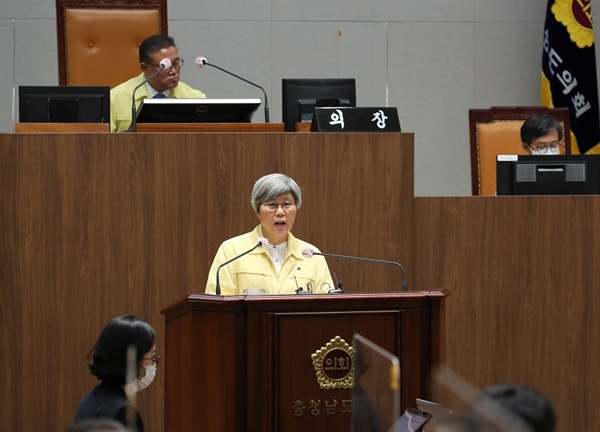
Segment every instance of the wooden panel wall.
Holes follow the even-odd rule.
[[[159,353],[165,325],[159,310],[189,293],[203,291],[211,260],[219,244],[227,238],[251,230],[258,222],[248,202],[254,180],[268,172],[283,172],[295,178],[302,187],[305,200],[294,227],[295,234],[327,252],[395,260],[404,263],[412,286],[413,160],[412,134],[209,134],[174,133],[163,134],[0,134],[0,431],[61,430],[71,423],[80,399],[97,381],[87,372],[86,357],[105,322],[118,315],[131,312],[149,321],[159,333]],[[401,286],[398,268],[331,259],[329,264],[349,292],[395,290]],[[160,367],[156,382],[139,396],[140,409],[150,431],[163,430],[163,377]]]
[[[497,197],[419,198],[415,199],[415,265],[415,286],[442,286],[453,292],[446,307],[447,327],[447,364],[479,387],[500,382],[515,382],[535,386],[551,397],[557,409],[559,422],[558,431],[600,431],[600,370],[598,359],[600,355],[600,269],[598,265],[600,236],[597,224],[600,219],[600,197]]]

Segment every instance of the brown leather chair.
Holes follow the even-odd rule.
[[[166,0],[56,0],[59,65],[59,85],[107,85],[113,87],[140,73],[138,51],[141,42],[147,37],[154,34],[168,34]]]
[[[525,120],[535,114],[546,114],[555,118],[560,122],[564,130],[564,145],[561,152],[571,154],[571,136],[569,114],[568,108],[548,108],[541,106],[519,106],[515,107],[493,107],[489,109],[469,109],[469,122],[471,153],[472,195],[496,195],[496,156],[502,154],[527,154],[523,148],[520,136],[520,129]]]

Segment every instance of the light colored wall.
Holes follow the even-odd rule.
[[[419,196],[470,195],[470,162],[467,112],[469,108],[485,108],[495,105],[538,105],[544,19],[547,0],[366,0],[362,1],[310,0],[246,0],[238,1],[168,0],[169,29],[187,63],[182,76],[185,82],[206,92],[209,97],[263,97],[259,90],[212,68],[199,70],[193,66],[193,59],[201,54],[214,63],[262,85],[268,93],[272,122],[281,120],[281,79],[295,77],[356,77],[358,105],[366,106],[396,106],[403,130],[415,132],[415,194]],[[13,132],[13,96],[20,85],[58,85],[55,2],[51,0],[0,0],[0,132]],[[600,0],[592,0],[592,11],[600,14]],[[261,121],[265,118],[261,109],[254,120]]]

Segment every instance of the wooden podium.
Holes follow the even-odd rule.
[[[326,348],[344,343],[351,344],[353,333],[359,333],[399,357],[401,365],[401,409],[414,404],[416,397],[429,397],[427,382],[431,367],[442,362],[445,351],[445,300],[449,293],[445,290],[432,292],[401,292],[323,295],[266,296],[217,296],[201,294],[190,295],[163,310],[165,317],[165,430],[190,431],[261,431],[265,432],[320,431],[349,431],[352,407],[351,388],[336,388],[339,383],[317,377],[314,354],[322,364],[331,360]]]

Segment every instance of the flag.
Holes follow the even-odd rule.
[[[548,107],[568,107],[570,111],[570,118],[572,153],[600,153],[600,133],[598,97],[593,27],[592,26],[591,0],[548,0],[547,7],[543,43],[542,77],[541,86],[541,103]]]

